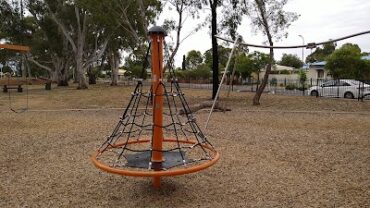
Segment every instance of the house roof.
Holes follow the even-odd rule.
[[[289,71],[293,71],[295,70],[294,67],[283,66],[281,65],[275,64],[274,66],[273,64],[272,71],[282,71],[286,70]],[[265,71],[266,69],[264,68],[262,69],[261,70],[261,71]]]
[[[327,62],[325,61],[321,61],[319,62],[315,62],[310,64],[310,66],[325,66]]]
[[[319,68],[323,67],[325,66],[327,62],[325,61],[321,61],[319,62],[310,63],[309,65],[310,67]],[[366,55],[368,56],[362,56],[361,59],[365,60],[369,60],[370,62],[370,55]]]

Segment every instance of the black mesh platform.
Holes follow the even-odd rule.
[[[180,152],[163,152],[164,161],[160,163],[152,163],[152,165],[151,169],[156,170],[160,170],[167,169],[184,164],[183,159],[184,157],[185,163],[189,162],[187,158],[186,160],[185,154],[182,150],[180,154]],[[151,160],[151,151],[147,151],[143,152],[134,154],[127,155],[126,157],[128,162],[126,166],[134,168],[142,168],[149,169],[149,164]]]

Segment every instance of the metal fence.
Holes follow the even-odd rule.
[[[271,79],[268,83],[268,91],[272,93],[281,94],[289,94],[306,96],[327,97],[339,98],[356,99],[361,100],[370,99],[370,80],[361,80],[361,81],[350,79],[310,79],[303,81],[298,79],[294,80],[290,80],[286,79],[282,80]]]
[[[274,94],[297,96],[310,96],[323,97],[344,98],[362,100],[370,100],[370,80],[362,80],[360,81],[348,79],[309,79],[304,81],[297,79],[273,79],[275,78],[269,80],[264,92]],[[260,86],[261,82],[251,79],[240,84],[230,85],[223,84],[222,90],[228,90],[229,88],[233,91],[240,91],[255,92]],[[211,80],[179,80],[179,83],[182,88],[201,89],[212,89],[212,85]],[[137,80],[127,80],[125,81],[121,81],[121,84],[128,85],[132,85],[136,84]],[[147,86],[151,84],[150,80],[144,80],[143,84]]]

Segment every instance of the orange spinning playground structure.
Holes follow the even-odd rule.
[[[138,81],[128,105],[118,123],[111,134],[95,153],[91,157],[93,164],[98,168],[107,172],[121,175],[141,177],[153,177],[153,187],[160,188],[161,177],[187,174],[199,171],[209,167],[217,162],[220,156],[202,132],[193,115],[182,92],[172,69],[168,69],[172,81],[168,83],[164,81],[163,55],[164,39],[166,33],[161,27],[153,26],[149,31],[151,41],[150,45],[151,55],[152,83],[147,92],[143,85],[142,81]],[[179,115],[180,110],[184,112],[184,116]]]

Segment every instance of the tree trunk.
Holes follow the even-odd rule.
[[[189,106],[190,112],[194,113],[198,111],[206,108],[207,109],[211,108],[213,105],[213,101],[204,101],[204,102],[192,105]],[[214,107],[214,111],[218,110],[219,111],[223,112],[227,111],[231,111],[232,110],[225,105],[218,102],[217,101]],[[182,109],[179,110],[179,115],[184,115],[185,113],[186,112]]]
[[[66,69],[62,69],[60,76],[58,78],[58,86],[69,86],[68,81],[68,73]]]
[[[27,70],[26,72],[24,61],[23,56],[21,56],[20,65],[21,70],[21,74],[22,78],[25,78],[27,75]]]
[[[88,78],[89,82],[89,86],[90,85],[96,84],[96,75],[93,70],[91,66],[90,66],[87,71]]]
[[[262,81],[261,84],[256,91],[256,93],[253,99],[253,105],[260,105],[260,98],[268,82],[269,74],[270,74],[273,62],[274,52],[272,48],[270,50],[270,55],[269,64],[267,66],[266,71],[265,73]],[[273,46],[273,44],[270,44],[270,46]]]
[[[65,60],[64,64],[60,72],[60,75],[58,81],[58,86],[69,86],[68,82],[69,80],[69,70],[71,65],[70,64],[70,60],[68,57],[67,60]]]
[[[76,71],[78,83],[78,85],[77,89],[88,89],[88,86],[85,75],[85,70],[83,66],[82,59],[82,50],[78,50],[78,52],[76,58]],[[81,49],[80,47],[79,49]]]
[[[117,86],[118,84],[118,80],[119,64],[119,57],[115,52],[111,52],[110,55],[110,62],[112,73],[111,82],[111,86]]]
[[[273,48],[270,48],[270,53],[269,62],[267,66],[266,71],[261,84],[256,91],[256,93],[253,99],[253,105],[260,105],[260,98],[268,82],[269,75],[273,64],[274,54]],[[267,36],[268,40],[270,46],[273,46],[273,42],[272,37],[270,30],[270,26],[269,26],[265,12],[266,11],[264,3],[264,1],[258,1],[256,0],[256,1],[258,8],[263,24],[264,29]]]
[[[212,99],[215,99],[218,90],[219,84],[219,71],[218,66],[219,62],[218,58],[218,47],[217,40],[215,36],[216,34],[217,36],[217,0],[211,1],[213,0],[210,0],[211,9],[212,17],[211,25],[212,31],[211,33],[212,37],[212,62],[213,80]]]
[[[169,58],[169,61],[167,63],[166,68],[170,68],[169,64],[173,64],[172,63],[177,52],[179,48],[180,44],[180,38],[183,22],[183,12],[184,2],[181,2],[179,8],[177,4],[177,11],[179,15],[178,23],[177,27],[177,31],[176,34],[177,34],[175,47],[172,53]]]

